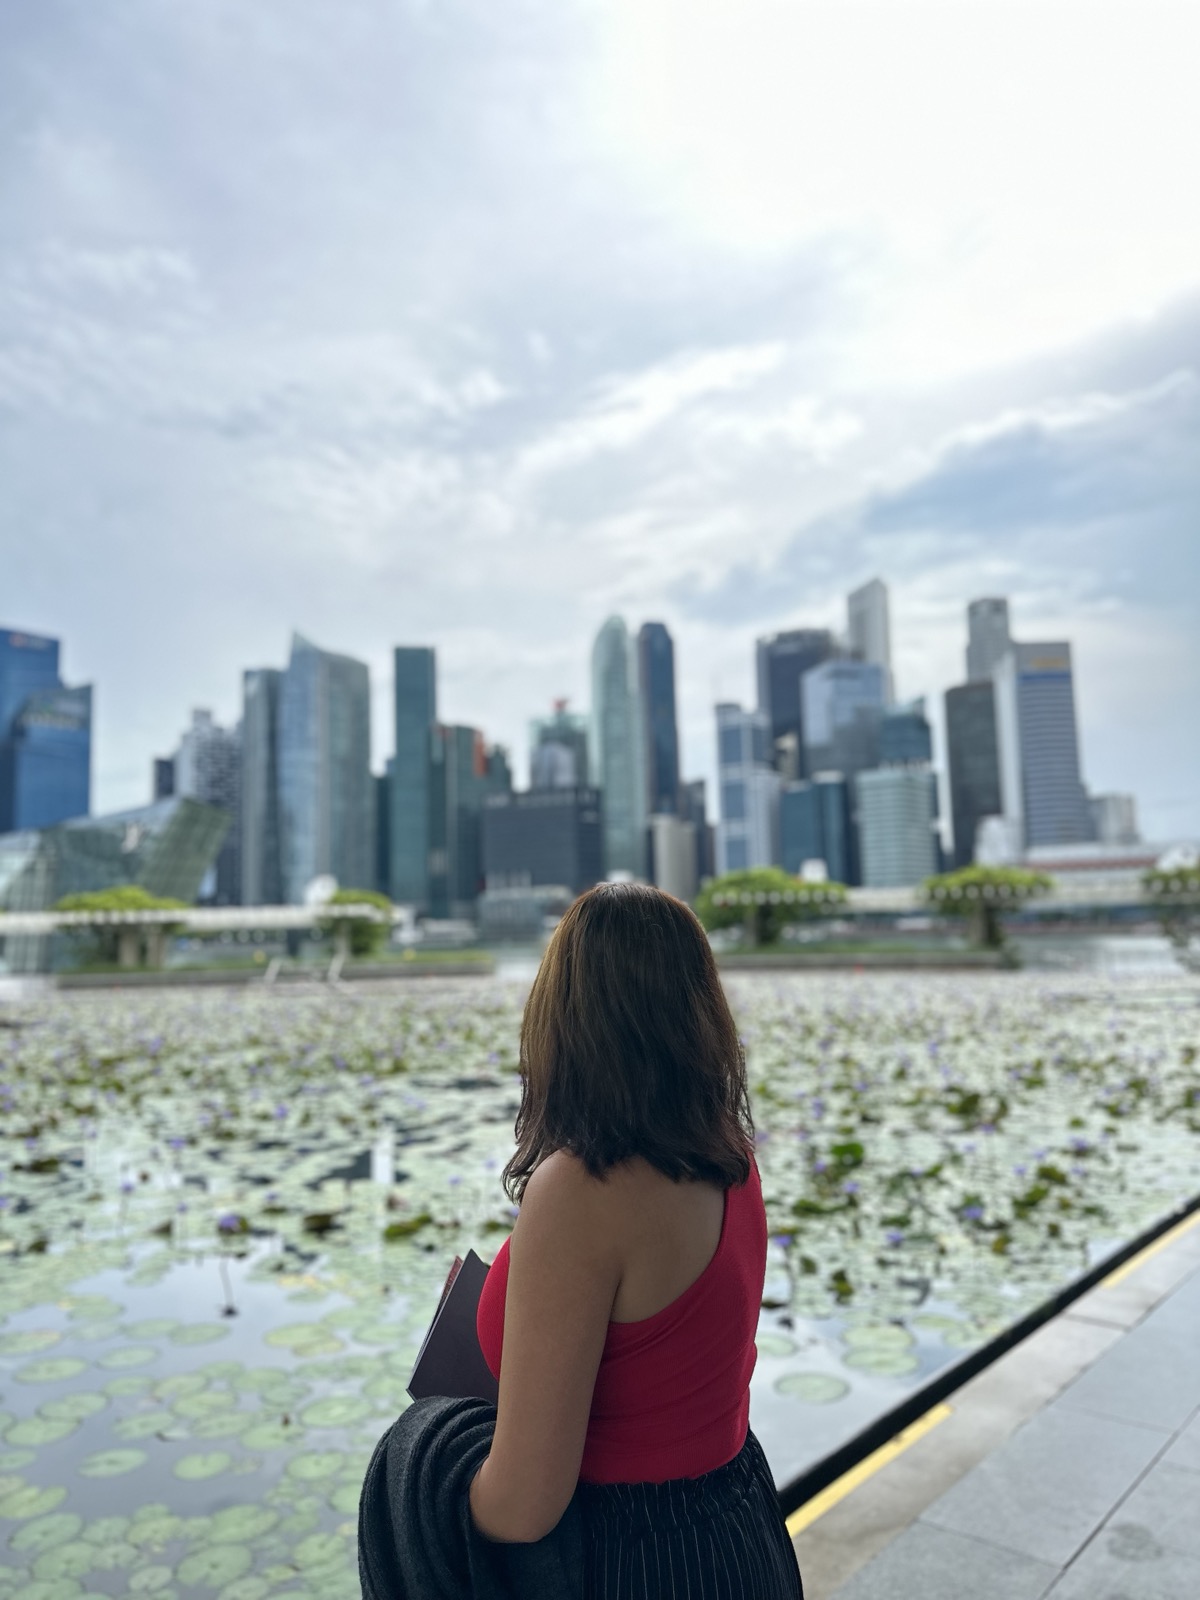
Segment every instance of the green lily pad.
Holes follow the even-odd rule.
[[[32,1485],[25,1485],[0,1496],[0,1518],[19,1520],[42,1516],[54,1510],[66,1496],[66,1489],[61,1486],[42,1488]]]
[[[274,1585],[269,1579],[260,1574],[249,1574],[224,1587],[220,1592],[217,1600],[266,1600]]]
[[[231,1543],[217,1543],[204,1546],[185,1557],[176,1570],[176,1579],[182,1585],[219,1589],[245,1575],[253,1565],[253,1554],[246,1545]]]
[[[251,1543],[271,1530],[279,1520],[278,1513],[266,1507],[257,1505],[238,1505],[224,1508],[216,1512],[210,1519],[208,1536],[211,1542],[222,1543]]]
[[[166,1400],[172,1400],[178,1397],[198,1393],[207,1388],[207,1380],[198,1373],[192,1372],[170,1376],[156,1383],[154,1389],[156,1396]]]
[[[176,1461],[172,1469],[175,1476],[190,1481],[211,1478],[227,1470],[233,1458],[225,1451],[212,1451],[214,1452],[189,1454]]]
[[[146,1461],[146,1452],[133,1448],[126,1448],[97,1452],[86,1458],[78,1470],[83,1475],[91,1477],[107,1477],[121,1475],[134,1470]]]
[[[842,1337],[845,1344],[853,1349],[909,1349],[914,1343],[913,1337],[905,1328],[892,1324],[876,1324],[851,1327],[845,1331]]]
[[[177,1425],[177,1420],[172,1412],[159,1410],[144,1412],[137,1412],[116,1422],[112,1431],[118,1437],[125,1440],[147,1439],[168,1431]],[[179,1432],[180,1436],[186,1436],[186,1430],[180,1427]]]
[[[277,1421],[261,1421],[250,1426],[241,1434],[241,1442],[249,1450],[268,1450],[293,1445],[303,1438],[304,1430],[294,1425],[286,1426]]]
[[[62,1336],[59,1331],[47,1329],[32,1329],[13,1332],[0,1336],[0,1355],[19,1355],[30,1354],[48,1348],[58,1342]]]
[[[133,1520],[128,1535],[130,1542],[143,1549],[160,1551],[170,1542],[179,1536],[183,1528],[183,1519],[165,1508],[142,1508]]]
[[[857,1370],[883,1376],[901,1376],[918,1370],[919,1362],[915,1354],[899,1349],[866,1347],[849,1351],[843,1358],[844,1364]]]
[[[350,1482],[342,1485],[329,1496],[329,1504],[335,1511],[346,1514],[354,1514],[358,1512],[362,1490],[362,1482]]]
[[[296,1566],[303,1570],[346,1560],[348,1554],[345,1539],[336,1533],[315,1533],[300,1541],[294,1552],[293,1559]]]
[[[170,1587],[174,1579],[174,1573],[171,1567],[163,1565],[153,1565],[140,1568],[130,1576],[128,1587],[131,1594],[143,1594],[150,1595],[159,1594]]]
[[[208,1440],[222,1438],[232,1438],[240,1436],[246,1427],[247,1413],[237,1410],[228,1410],[194,1420],[190,1424],[190,1431],[192,1438]]]
[[[28,1522],[10,1537],[9,1546],[18,1552],[38,1551],[74,1540],[83,1526],[83,1518],[74,1513],[54,1512]]]
[[[77,1579],[94,1568],[97,1551],[94,1546],[82,1541],[70,1541],[43,1550],[33,1563],[33,1571],[36,1578],[43,1580]]]
[[[778,1333],[767,1332],[757,1335],[755,1342],[759,1356],[776,1357],[786,1357],[795,1353],[796,1347],[795,1342],[786,1336]]]
[[[109,1297],[97,1293],[71,1296],[67,1313],[72,1320],[86,1321],[107,1320],[120,1315],[124,1308]]]
[[[182,1325],[173,1330],[168,1336],[173,1344],[184,1346],[200,1345],[216,1342],[228,1336],[230,1330],[226,1324],[216,1323],[196,1323]]]
[[[228,1411],[237,1406],[238,1397],[228,1390],[214,1389],[207,1389],[196,1393],[182,1396],[174,1402],[173,1409],[178,1415],[191,1419],[211,1416],[216,1413]]]
[[[57,1357],[31,1362],[17,1369],[12,1376],[16,1381],[33,1384],[59,1382],[78,1375],[86,1370],[87,1363],[76,1357]]]
[[[301,1422],[307,1427],[336,1427],[352,1425],[371,1414],[371,1408],[365,1401],[356,1396],[331,1396],[317,1400],[305,1408],[300,1415]]]
[[[286,1470],[288,1476],[304,1481],[314,1481],[335,1475],[342,1470],[346,1462],[346,1456],[342,1451],[308,1451],[294,1457],[288,1462]]]
[[[826,1404],[836,1402],[849,1392],[849,1384],[833,1375],[821,1372],[797,1372],[784,1375],[775,1381],[774,1388],[779,1393],[808,1404]]]
[[[31,1417],[14,1424],[4,1436],[7,1443],[17,1446],[31,1446],[37,1448],[54,1442],[76,1431],[78,1423],[72,1420]]]
[[[10,1474],[19,1474],[24,1467],[32,1463],[35,1458],[35,1453],[30,1450],[20,1449],[0,1452],[0,1476],[6,1476]]]
[[[45,1401],[38,1408],[39,1414],[48,1418],[82,1421],[106,1408],[108,1402],[105,1395],[92,1392],[79,1391]]]
[[[122,1345],[106,1353],[98,1359],[97,1365],[111,1369],[121,1369],[147,1365],[157,1359],[159,1353],[156,1347],[149,1345]]]
[[[128,1516],[111,1515],[91,1520],[82,1536],[89,1543],[107,1546],[124,1542],[132,1520]]]
[[[153,1340],[165,1337],[172,1333],[179,1325],[177,1319],[165,1318],[150,1318],[123,1325],[121,1330],[124,1335],[135,1340]]]

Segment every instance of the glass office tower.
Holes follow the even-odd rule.
[[[955,868],[963,868],[973,863],[978,825],[985,817],[1003,814],[994,689],[990,678],[951,687],[945,694],[947,753]]]
[[[614,615],[605,622],[595,640],[592,655],[592,745],[590,753],[597,786],[601,789],[606,873],[627,872],[642,880],[647,876],[645,741],[644,709],[639,688],[636,650],[622,618]]]
[[[433,737],[436,720],[436,665],[434,648],[413,646],[394,649],[394,697],[395,753],[390,771],[390,895],[394,902],[413,906],[418,912],[427,912],[431,905],[430,854],[433,847],[432,826]]]
[[[40,828],[87,814],[90,806],[92,687],[66,688],[59,678],[59,641],[6,629],[0,632],[0,831]]]
[[[247,669],[243,677],[241,816],[241,900],[247,906],[278,904],[283,902],[282,865],[280,849],[278,756],[279,740],[279,704],[283,673],[276,668]]]
[[[290,659],[281,684],[279,711],[279,757],[280,831],[283,897],[287,903],[302,904],[307,887],[317,876],[332,875],[342,887],[369,887],[374,877],[373,797],[370,768],[370,698],[368,669],[364,663],[320,649],[302,636],[294,633]]]
[[[649,814],[678,813],[680,775],[673,640],[662,622],[646,622],[638,632],[639,681],[646,726],[647,809]]]
[[[800,682],[805,671],[836,655],[836,642],[831,631],[820,629],[802,629],[783,632],[756,640],[756,656],[758,709],[767,715],[772,752],[789,734],[794,740],[791,751],[796,777],[805,777],[808,772],[805,762],[805,731]]]

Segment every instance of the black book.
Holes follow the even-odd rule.
[[[456,1256],[448,1274],[439,1302],[417,1358],[407,1391],[414,1400],[430,1396],[455,1397],[480,1397],[496,1405],[498,1398],[498,1381],[491,1373],[479,1344],[476,1322],[478,1304],[488,1267],[472,1248],[465,1259]]]

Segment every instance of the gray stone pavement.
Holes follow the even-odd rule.
[[[808,1600],[1200,1600],[1200,1218],[1094,1289],[950,1398],[950,1415],[794,1536]]]

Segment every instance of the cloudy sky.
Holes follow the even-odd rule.
[[[524,774],[527,720],[560,694],[586,710],[590,641],[607,614],[664,619],[675,635],[686,774],[712,776],[714,699],[752,699],[754,636],[793,625],[843,625],[845,591],[877,574],[890,584],[897,691],[932,701],[962,676],[967,600],[1007,593],[1018,637],[1073,641],[1085,777],[1094,791],[1134,790],[1150,837],[1200,836],[1200,207],[1196,200],[1198,7],[971,0],[935,5],[753,0],[37,0],[0,16],[0,624],[60,635],[67,681],[96,683],[95,808],[147,799],[152,755],[172,749],[194,705],[236,720],[243,667],[284,663],[293,629],[372,666],[375,767],[389,755],[390,647],[403,642],[437,646],[440,714],[510,744]]]

